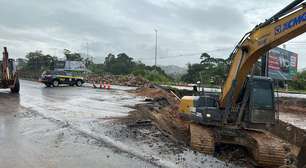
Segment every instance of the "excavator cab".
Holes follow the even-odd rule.
[[[231,125],[235,125],[253,129],[265,127],[268,124],[275,124],[275,118],[274,96],[273,81],[270,77],[254,76],[249,76],[245,82],[244,87],[241,92],[240,97],[237,103],[238,107],[232,108],[230,113],[227,119],[226,124]],[[179,116],[185,120],[190,120],[199,123],[207,125],[215,126],[219,126],[223,124],[225,114],[224,109],[219,109],[218,99],[218,95],[207,94],[199,96],[184,96],[181,100],[179,111]]]
[[[249,118],[248,120],[253,123],[274,123],[275,121],[275,114],[274,99],[274,95],[273,82],[271,78],[261,77],[257,76],[259,77],[253,77],[252,82],[248,83],[253,86],[250,87],[251,89],[249,108],[250,112]]]
[[[245,88],[241,91],[243,92],[242,97],[247,95],[247,99],[240,98],[241,102],[237,104],[239,104],[239,113],[242,113],[243,118],[243,122],[250,127],[250,125],[270,124],[274,124],[275,122],[276,115],[274,103],[274,96],[273,81],[272,79],[268,77],[258,76],[248,76],[247,81],[246,79]],[[246,104],[245,108],[242,107],[245,102]]]

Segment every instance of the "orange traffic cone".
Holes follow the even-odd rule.
[[[100,81],[100,89],[102,89],[102,81]]]
[[[111,88],[111,84],[109,83],[108,82],[107,89],[110,89]]]

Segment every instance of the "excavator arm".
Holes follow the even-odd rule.
[[[238,97],[243,87],[243,85],[254,64],[256,63],[258,59],[271,49],[292,39],[302,34],[306,31],[306,3],[302,3],[304,0],[296,0],[279,12],[271,18],[265,22],[257,26],[250,32],[245,35],[234,50],[231,55],[231,66],[225,83],[223,87],[222,94],[220,95],[219,102],[220,108],[232,107],[236,105]]]
[[[4,49],[2,63],[2,79],[0,80],[8,80],[8,54],[7,49],[5,46]]]

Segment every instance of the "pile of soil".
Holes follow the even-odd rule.
[[[132,91],[138,96],[146,97],[144,98],[147,103],[143,104],[139,104],[135,106],[135,110],[131,112],[128,117],[133,122],[141,120],[151,120],[154,125],[176,142],[187,144],[185,143],[188,142],[188,128],[184,126],[182,122],[176,118],[179,105],[179,101],[173,93],[165,89],[155,85],[151,84],[147,84],[143,87],[139,88],[135,91]]]
[[[129,75],[101,75],[103,76],[91,75],[93,76],[88,76],[86,80],[89,82],[101,83],[100,82],[100,81],[112,84],[113,85],[130,86],[137,87],[144,86],[144,85],[149,83],[149,81],[139,76]]]
[[[147,103],[138,104],[134,106],[134,110],[129,113],[129,116],[118,120],[122,124],[134,127],[140,129],[146,121],[148,121],[157,128],[167,137],[172,141],[179,145],[184,147],[189,146],[190,142],[189,124],[187,124],[183,121],[177,118],[177,114],[179,106],[180,101],[174,93],[168,89],[152,84],[148,84],[143,87],[139,88],[134,91],[130,91],[138,96],[142,96]],[[250,160],[252,160],[247,156],[247,152],[242,148],[238,146],[234,146],[229,147],[223,144],[219,144],[216,151],[215,156],[216,157],[224,161],[236,164],[237,165],[241,165],[244,167],[253,167]]]
[[[292,98],[282,97],[278,99],[279,105],[279,110],[280,112],[297,113],[302,113],[306,114],[306,99],[298,98]]]

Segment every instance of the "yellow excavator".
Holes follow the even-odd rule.
[[[215,149],[215,145],[219,143],[232,144],[240,145],[248,149],[253,155],[254,159],[259,166],[270,167],[292,165],[296,165],[296,156],[300,149],[296,147],[291,146],[285,142],[266,131],[277,122],[277,117],[272,79],[268,77],[256,76],[253,74],[256,61],[271,49],[280,45],[302,34],[306,31],[306,3],[302,0],[295,0],[269,19],[258,25],[244,36],[230,55],[231,65],[224,85],[221,94],[216,96],[208,93],[201,96],[184,96],[181,100],[179,111],[180,118],[187,122],[190,130],[190,139],[191,147],[208,154],[213,154]]]

